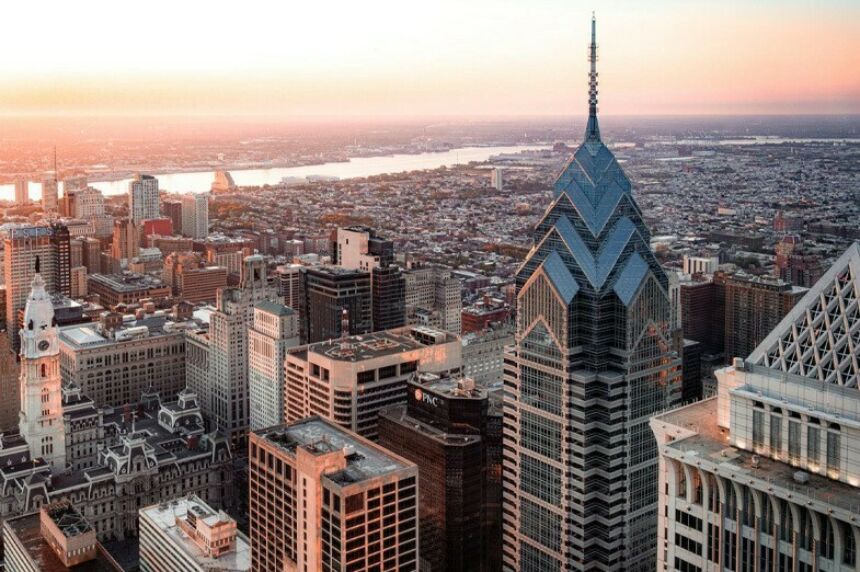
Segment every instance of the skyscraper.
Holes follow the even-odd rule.
[[[158,181],[155,177],[148,175],[137,174],[134,180],[129,183],[129,212],[132,222],[137,225],[141,224],[143,220],[159,218],[159,192]]]
[[[29,203],[29,181],[22,177],[15,180],[14,186],[15,190],[15,202],[16,206],[23,206]]]
[[[113,260],[113,265],[112,272],[118,272],[127,267],[130,260],[138,255],[139,251],[139,239],[138,228],[133,221],[127,218],[114,219],[113,234],[111,245],[111,257]]]
[[[302,286],[302,304],[301,315],[303,340],[308,344],[341,337],[343,325],[348,325],[348,334],[352,335],[372,332],[372,306],[370,274],[365,271],[348,269],[336,266],[320,266],[303,269]],[[344,308],[347,312],[349,320],[343,321]]]
[[[357,226],[337,229],[335,242],[332,249],[335,263],[348,269],[361,270],[371,273],[372,319],[372,330],[377,331],[397,328],[405,325],[405,282],[402,271],[394,263],[394,246],[392,241],[380,237],[370,228]]]
[[[204,412],[211,416],[214,426],[229,436],[234,444],[244,442],[249,425],[248,346],[248,331],[252,324],[255,305],[263,301],[276,299],[275,289],[268,284],[265,260],[259,255],[252,255],[245,258],[239,287],[219,290],[216,305],[217,310],[210,316],[209,343],[209,377],[204,387],[195,389],[203,392],[202,405]]]
[[[205,239],[208,235],[208,221],[209,223],[208,205],[209,195],[204,193],[188,193],[182,196],[181,203],[181,210],[182,222],[181,233],[186,236],[196,239]]]
[[[248,380],[250,401],[250,429],[255,430],[281,424],[284,420],[284,383],[285,371],[284,367],[287,348],[299,345],[299,331],[298,316],[295,311],[279,303],[267,300],[260,302],[255,306],[253,324],[248,332],[249,350]]]
[[[418,516],[417,487],[418,470],[414,464],[331,422],[314,416],[287,426],[269,428],[250,434],[249,460],[249,506],[252,571],[259,572],[294,570],[298,571],[413,572],[418,570]]]
[[[534,231],[534,245],[516,275],[518,307],[517,346],[506,356],[504,480],[508,482],[504,500],[504,568],[510,570],[532,571],[611,570],[654,570],[656,559],[655,535],[657,523],[657,447],[648,425],[649,417],[681,399],[680,336],[672,311],[668,278],[649,248],[650,235],[631,193],[631,185],[610,150],[602,143],[598,124],[595,22],[592,18],[590,55],[589,114],[584,140],[554,184],[554,199]]]
[[[854,571],[859,569],[860,509],[860,394],[858,390],[860,349],[857,343],[860,321],[860,244],[853,244],[746,358],[734,358],[734,365],[717,371],[718,396],[656,416],[650,423],[660,447],[660,523],[656,530],[660,570],[705,570]]]
[[[50,171],[44,174],[42,182],[42,208],[47,213],[56,213],[58,209],[58,184],[56,171]]]
[[[56,292],[56,266],[55,245],[52,239],[52,228],[47,226],[26,226],[9,229],[5,242],[4,273],[6,284],[6,322],[7,332],[13,349],[16,353],[20,346],[19,329],[19,312],[24,309],[35,273],[37,259],[47,292]]]
[[[747,356],[782,319],[807,290],[770,276],[753,276],[737,272],[725,281],[725,345],[726,361],[730,363],[733,358]]]
[[[501,569],[501,419],[502,411],[491,403],[486,389],[477,387],[473,379],[432,374],[418,374],[409,382],[408,403],[381,411],[379,419],[379,443],[388,450],[415,463],[419,469],[420,556],[423,570],[430,572],[484,571],[489,572]]]

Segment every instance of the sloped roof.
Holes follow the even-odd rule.
[[[749,356],[750,363],[828,383],[857,388],[860,374],[860,289],[860,243],[854,243],[832,266]]]

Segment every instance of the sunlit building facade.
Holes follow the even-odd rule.
[[[656,416],[650,424],[660,446],[660,522],[657,528],[658,570],[703,571],[860,571],[857,551],[860,544],[860,417],[860,344],[860,245],[855,243],[821,278],[747,358],[735,358],[733,366],[717,371],[718,396]]]

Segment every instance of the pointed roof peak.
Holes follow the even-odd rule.
[[[590,65],[589,78],[589,113],[585,136],[586,142],[591,142],[600,141],[600,134],[597,116],[598,90],[598,83],[597,79],[598,75],[596,70],[597,54],[596,31],[596,18],[593,11],[591,23],[591,43],[589,47],[589,61]]]

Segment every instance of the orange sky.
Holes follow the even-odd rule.
[[[143,5],[98,0],[82,3],[17,2],[4,6],[4,25],[0,43],[0,114],[80,113],[322,115],[533,115],[582,114],[586,108],[586,49],[592,7],[597,7],[601,112],[605,114],[772,113],[860,113],[860,2],[845,0],[620,0],[586,3],[580,0],[441,0],[418,3],[389,0],[264,2],[259,0],[215,4],[154,0]]]

